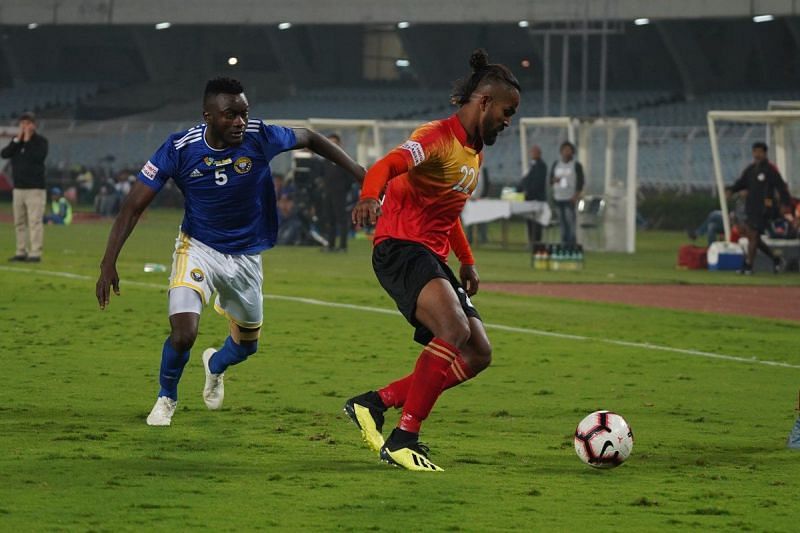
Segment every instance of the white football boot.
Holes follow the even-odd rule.
[[[149,426],[170,426],[172,418],[176,409],[177,404],[177,400],[173,400],[165,396],[160,396],[157,400],[146,420],[146,421]]]
[[[203,399],[208,409],[213,410],[221,409],[224,397],[224,373],[216,374],[210,372],[209,365],[210,358],[218,351],[214,348],[208,348],[203,352],[202,359],[206,378],[203,393]]]

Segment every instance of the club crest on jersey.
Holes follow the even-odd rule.
[[[241,174],[245,174],[249,172],[252,168],[253,164],[251,159],[243,156],[237,159],[234,164],[234,169],[236,173]]]
[[[194,281],[199,283],[200,282],[204,281],[205,278],[203,273],[201,269],[196,268],[192,270],[191,269],[190,276]]]
[[[224,166],[232,163],[232,158],[227,158],[219,160],[215,160],[212,156],[206,156],[203,160],[206,165],[210,167],[215,167]]]

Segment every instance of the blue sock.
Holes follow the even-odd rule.
[[[223,373],[228,366],[235,365],[242,362],[257,351],[258,341],[242,341],[241,344],[236,344],[230,336],[228,336],[222,348],[213,355],[209,361],[209,369],[212,373],[217,374]]]
[[[180,352],[176,351],[172,345],[168,336],[162,348],[162,356],[159,381],[161,388],[158,396],[166,396],[177,401],[177,389],[183,370],[189,359],[190,355],[190,351]]]

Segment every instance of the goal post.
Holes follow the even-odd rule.
[[[714,175],[721,209],[726,242],[730,242],[731,234],[728,203],[725,192],[725,178],[723,174],[718,131],[717,127],[721,123],[746,124],[763,124],[766,129],[764,139],[769,139],[772,144],[773,160],[791,189],[800,187],[800,161],[796,160],[797,149],[800,144],[800,109],[784,109],[741,111],[713,110],[708,112],[707,119]]]
[[[638,179],[638,122],[631,118],[524,117],[519,120],[520,161],[522,176],[527,173],[529,162],[529,151],[532,144],[538,144],[546,156],[545,161],[549,166],[559,157],[558,150],[563,141],[569,141],[577,146],[576,158],[583,165],[586,180],[584,190],[586,194],[602,200],[603,210],[600,226],[595,229],[600,230],[602,239],[596,243],[586,242],[587,248],[596,250],[634,253],[636,242],[636,210]],[[579,218],[578,236],[581,241],[584,228]]]
[[[381,150],[381,144],[377,120],[340,119],[322,118],[309,118],[307,122],[311,128],[326,134],[335,133],[341,136],[344,148],[350,153],[355,155],[355,160],[361,165],[366,167],[374,162]]]

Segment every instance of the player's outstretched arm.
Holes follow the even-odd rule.
[[[111,288],[118,297],[120,295],[119,284],[119,278],[116,268],[116,261],[125,242],[133,230],[143,212],[152,201],[158,192],[141,182],[137,181],[124,201],[112,227],[108,240],[105,252],[100,264],[100,274],[96,286],[96,295],[100,309],[105,309],[109,303]]]
[[[365,177],[359,200],[352,213],[352,221],[357,226],[363,226],[367,224],[374,225],[380,215],[380,199],[388,181],[395,177],[408,172],[410,166],[407,160],[398,151],[394,150],[378,161],[370,168]]]
[[[307,148],[319,155],[343,168],[349,172],[361,183],[367,171],[350,157],[345,151],[325,137],[317,132],[306,128],[293,128],[297,142],[292,149],[298,149]]]

